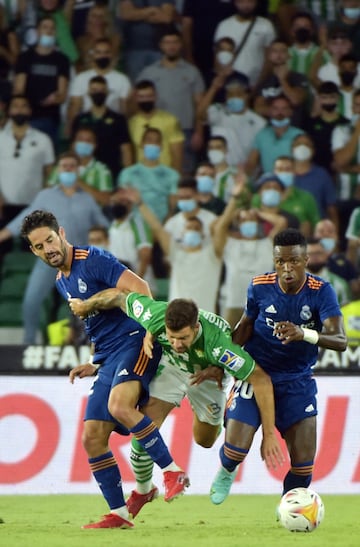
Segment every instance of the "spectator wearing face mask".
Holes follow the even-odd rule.
[[[305,131],[309,134],[313,141],[315,150],[314,158],[314,162],[323,167],[332,175],[334,175],[335,167],[332,152],[332,134],[335,128],[350,123],[348,119],[343,116],[338,112],[338,108],[340,97],[339,89],[334,82],[324,82],[317,88],[317,99],[319,107],[319,114],[314,117],[308,119],[305,125]]]
[[[351,299],[351,292],[350,287],[346,280],[338,275],[329,270],[327,263],[328,261],[328,254],[320,239],[309,238],[307,242],[307,250],[308,260],[306,269],[310,273],[320,277],[331,284],[336,293],[339,304],[342,306],[348,303]]]
[[[53,147],[50,139],[45,133],[31,127],[30,122],[32,110],[27,96],[15,95],[10,100],[8,111],[9,120],[0,133],[0,209],[2,220],[2,225],[6,224],[34,199],[40,190],[44,187],[55,160]]]
[[[196,167],[195,178],[197,182],[197,200],[200,207],[212,212],[216,215],[221,215],[224,210],[226,205],[225,201],[218,197],[214,194],[215,186],[215,168],[211,163],[203,162]]]
[[[272,172],[273,166],[276,159],[280,156],[290,156],[292,143],[293,139],[298,135],[304,132],[291,124],[291,119],[293,112],[289,99],[286,96],[280,95],[269,100],[269,123],[264,128],[257,132],[251,145],[251,149],[245,164],[245,170],[250,177],[259,172]]]
[[[292,155],[294,159],[294,170],[295,176],[294,183],[297,188],[304,190],[312,194],[315,199],[318,209],[321,218],[328,218],[332,220],[337,227],[339,221],[338,217],[336,188],[333,180],[327,170],[313,162],[314,151],[314,145],[312,140],[309,135],[303,134],[294,139],[292,145]]]
[[[81,245],[87,245],[88,229],[95,224],[108,226],[109,222],[93,198],[87,193],[81,190],[79,186],[79,159],[77,155],[70,151],[60,155],[57,164],[59,185],[41,190],[27,207],[20,212],[17,216],[0,231],[0,242],[5,241],[10,238],[20,235],[22,222],[26,216],[35,210],[45,210],[54,214],[70,239]],[[32,344],[36,343],[42,305],[44,301],[54,287],[56,272],[49,266],[40,260],[37,260],[29,277],[23,301],[24,344]]]
[[[314,237],[320,240],[321,243],[327,253],[327,266],[330,271],[346,280],[350,287],[353,298],[359,298],[360,294],[360,279],[359,272],[352,263],[340,249],[340,234],[335,225],[330,219],[325,219],[318,222],[315,227],[314,233]]]
[[[281,230],[288,226],[287,218],[275,209],[271,211],[266,211],[261,208],[257,209],[248,209],[239,207],[239,202],[245,200],[247,195],[247,180],[243,173],[238,173],[232,195],[224,212],[219,218],[214,229],[214,238],[217,249],[222,251],[225,268],[225,279],[220,291],[222,305],[224,309],[222,313],[233,328],[242,314],[245,305],[248,285],[252,277],[257,275],[259,271],[270,271],[273,266],[273,249],[272,238]]]
[[[185,228],[186,221],[190,218],[196,217],[202,222],[202,232],[205,239],[210,237],[213,225],[217,218],[215,214],[201,207],[198,202],[197,182],[195,178],[184,178],[179,181],[177,196],[177,207],[179,212],[176,213],[167,220],[164,226],[165,230],[170,233],[175,240],[178,240]]]
[[[310,78],[312,74],[312,66],[320,55],[319,63],[323,64],[327,58],[324,52],[320,51],[320,47],[317,43],[316,28],[312,15],[305,11],[299,11],[292,16],[290,34],[291,40],[291,44],[289,48],[289,58],[288,62],[290,70],[300,73]]]
[[[316,201],[312,193],[301,189],[295,186],[295,162],[292,157],[280,156],[274,161],[273,171],[282,182],[285,187],[285,190],[282,196],[281,207],[294,215],[300,220],[300,229],[306,237],[311,237],[316,223],[321,219]]]
[[[143,201],[152,211],[158,219],[162,223],[174,212],[176,207],[178,184],[180,176],[178,172],[170,167],[164,165],[160,162],[163,139],[162,133],[157,128],[149,127],[144,132],[142,140],[143,154],[143,159],[135,164],[122,170],[118,178],[117,183],[118,188],[126,188],[124,187],[136,188],[140,193]]]
[[[108,206],[112,197],[113,187],[113,182],[111,173],[106,165],[96,159],[95,154],[97,143],[96,135],[92,128],[80,127],[74,135],[72,142],[71,149],[79,158],[78,176],[79,175],[78,187],[90,194],[101,207]],[[59,182],[58,173],[58,168],[56,167],[51,174],[48,180],[48,185],[53,186]]]
[[[215,172],[215,177],[213,193],[227,203],[231,196],[234,183],[234,177],[238,171],[235,168],[230,166],[227,159],[228,153],[227,141],[222,135],[214,135],[209,138],[207,145],[207,157],[210,163],[214,166]]]
[[[160,163],[170,167],[182,173],[184,145],[185,138],[180,126],[179,120],[175,116],[168,112],[157,108],[156,103],[157,99],[156,88],[153,82],[146,80],[141,80],[135,86],[135,100],[138,111],[129,119],[129,129],[135,152],[135,157],[138,162],[143,160],[143,145],[142,141],[144,130],[150,127],[158,129],[162,134],[162,143],[160,159]]]
[[[133,151],[126,118],[121,114],[107,107],[106,100],[109,93],[109,89],[106,79],[102,76],[95,76],[89,80],[88,92],[91,102],[89,110],[79,114],[74,120],[72,128],[72,135],[80,126],[91,127],[97,135],[96,158],[108,166],[115,181],[122,167],[127,167],[133,163]]]
[[[337,27],[335,27],[328,31],[327,42],[327,47],[323,52],[329,57],[328,61],[318,68],[317,73],[312,72],[313,77],[312,82],[316,89],[322,82],[330,81],[337,85],[340,85],[339,64],[340,60],[343,56],[351,53],[352,49],[352,43],[345,31]],[[359,81],[355,83],[358,85]]]
[[[249,79],[244,75],[239,75],[234,79],[229,80],[225,88],[226,99],[224,103],[212,103],[218,84],[215,79],[199,105],[199,115],[208,123],[211,135],[221,135],[226,139],[228,147],[227,156],[228,163],[232,166],[236,166],[245,162],[250,152],[252,143],[259,131],[265,127],[266,123],[265,119],[257,114],[249,108]]]
[[[169,233],[145,204],[141,200],[140,192],[133,190],[128,190],[128,196],[138,207],[139,211],[151,229],[169,262],[171,266],[169,282],[169,300],[176,298],[188,298],[194,300],[200,308],[215,312],[222,264],[221,257],[212,238],[206,236],[202,222],[199,217],[191,214],[187,215],[176,234]]]
[[[352,117],[352,110],[354,94],[358,86],[355,84],[356,80],[359,85],[360,83],[359,78],[360,76],[359,63],[354,55],[349,54],[342,57],[339,62],[339,69],[340,83],[339,87],[340,97],[338,109],[341,115],[350,120]]]
[[[67,128],[69,132],[76,116],[81,112],[88,111],[91,105],[91,98],[88,96],[89,82],[94,76],[102,76],[106,79],[109,91],[106,98],[106,105],[113,110],[125,114],[127,113],[128,103],[131,90],[131,84],[129,78],[124,74],[113,68],[116,60],[112,48],[111,42],[105,38],[101,38],[97,40],[93,50],[93,68],[79,73],[75,76],[71,82],[69,94],[69,103],[67,113]]]
[[[338,28],[343,31],[350,40],[352,45],[352,49],[360,62],[360,5],[359,0],[340,0],[338,4],[339,11],[335,22],[329,25],[329,31],[330,33],[333,27]]]
[[[133,205],[125,196],[111,207],[111,214],[112,220],[109,229],[109,243],[108,250],[122,262],[138,275],[143,278],[152,283],[151,266],[153,242],[150,230],[143,220],[142,217],[133,210]]]
[[[211,71],[208,71],[205,77],[206,88],[209,89],[213,82],[217,89],[213,88],[214,94],[210,102],[221,103],[225,102],[226,98],[226,85],[229,81],[244,78],[243,74],[234,68],[233,64],[235,56],[236,43],[233,39],[225,36],[217,41],[214,46],[214,59]],[[250,84],[247,80],[247,86]]]
[[[15,68],[14,89],[14,94],[24,94],[29,98],[32,109],[31,125],[35,128],[45,132],[51,139],[56,150],[57,149],[59,136],[60,108],[65,101],[67,96],[70,71],[70,66],[68,58],[56,48],[55,24],[52,17],[48,15],[39,20],[37,27],[38,42],[35,46],[20,54]]]

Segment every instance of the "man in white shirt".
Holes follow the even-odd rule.
[[[237,11],[237,14],[220,22],[216,29],[214,37],[214,43],[226,36],[232,38],[235,42],[238,49],[251,25],[253,25],[240,51],[236,57],[233,65],[235,69],[246,74],[249,78],[252,87],[256,84],[262,71],[263,66],[265,59],[265,53],[267,48],[276,36],[274,28],[271,22],[267,19],[256,15],[258,0],[234,0],[235,7]]]
[[[100,38],[96,42],[93,52],[93,60],[94,68],[82,72],[76,75],[70,84],[69,103],[67,114],[67,125],[70,129],[75,118],[80,113],[91,109],[92,103],[88,94],[89,82],[95,76],[102,76],[106,79],[108,87],[108,94],[106,100],[107,107],[117,112],[126,113],[127,103],[131,90],[131,84],[129,78],[124,74],[112,68],[115,61],[111,41],[105,38]]]

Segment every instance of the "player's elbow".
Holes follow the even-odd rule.
[[[338,342],[338,346],[337,351],[342,352],[346,351],[347,347],[347,339],[345,335],[341,336],[340,335]]]

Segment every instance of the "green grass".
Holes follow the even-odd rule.
[[[0,545],[15,547],[144,547],[215,547],[236,546],[287,547],[291,546],[322,547],[360,547],[360,521],[359,516],[360,496],[338,496],[322,495],[326,510],[325,519],[319,529],[309,534],[293,534],[282,528],[275,521],[275,508],[278,501],[278,496],[250,496],[232,495],[220,506],[213,506],[207,496],[187,495],[167,505],[161,498],[146,506],[138,516],[133,530],[80,530],[81,525],[98,518],[107,511],[102,496],[84,495],[54,495],[50,496],[0,496],[0,516],[3,521],[0,525]]]

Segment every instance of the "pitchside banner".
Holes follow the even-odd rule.
[[[62,374],[67,374],[69,370],[79,364],[87,361],[89,354],[89,346],[82,346],[78,348],[71,345],[67,346],[50,346],[36,345],[22,346],[0,345],[0,374],[53,374],[57,375]],[[330,374],[334,373],[349,374],[360,374],[360,344],[349,345],[345,352],[337,352],[330,350],[320,350],[318,362],[315,368],[316,374]]]
[[[72,386],[67,377],[21,376],[4,376],[0,378],[0,494],[99,493],[98,488],[90,473],[86,455],[81,444],[82,419],[88,391],[93,380],[89,378],[78,380]],[[317,378],[319,390],[318,448],[313,485],[314,489],[320,493],[360,494],[360,376],[345,376],[329,377],[321,376]],[[191,482],[188,494],[206,494],[219,465],[218,453],[223,437],[223,432],[214,447],[210,449],[199,448],[192,440],[192,412],[186,400],[181,408],[172,412],[162,428],[163,435],[175,460],[188,472]],[[260,435],[258,432],[256,442],[240,470],[231,493],[280,493],[282,479],[288,468],[287,464],[278,470],[267,470],[259,455]],[[129,462],[130,438],[112,434],[111,445],[120,467],[126,494],[135,486]],[[154,475],[155,482],[161,489],[162,473],[156,467]]]

